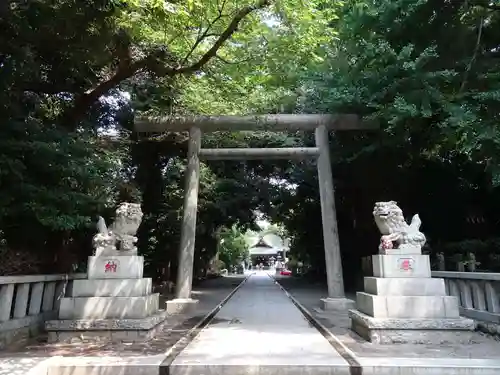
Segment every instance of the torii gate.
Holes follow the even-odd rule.
[[[345,300],[345,295],[337,225],[333,182],[331,168],[328,131],[333,130],[348,130],[373,129],[377,128],[376,124],[363,122],[357,115],[332,115],[278,114],[280,115],[232,116],[210,116],[142,118],[135,121],[135,131],[139,133],[180,132],[189,131],[189,138],[185,184],[184,207],[179,254],[179,267],[176,288],[176,299],[180,304],[192,302],[191,298],[196,228],[196,219],[198,200],[200,159],[211,160],[289,159],[317,159],[317,163],[321,208],[328,291],[328,297],[323,300],[326,309],[346,306],[350,300]],[[314,130],[316,147],[276,148],[237,148],[205,149],[201,148],[201,132],[228,131],[296,131],[299,130]]]

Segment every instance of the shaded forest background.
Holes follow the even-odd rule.
[[[134,117],[151,115],[305,113],[354,113],[380,121],[382,128],[376,133],[350,132],[331,134],[332,168],[335,180],[341,250],[348,284],[361,271],[360,258],[376,252],[378,236],[371,214],[374,201],[397,200],[407,216],[419,212],[432,254],[442,250],[448,258],[465,259],[472,250],[483,270],[500,271],[500,213],[500,125],[500,3],[486,0],[379,0],[365,1],[237,0],[172,1],[156,0],[63,0],[25,1],[7,0],[0,5],[0,215],[0,274],[54,273],[81,270],[89,253],[97,214],[110,220],[118,202],[125,200],[141,201],[145,216],[139,232],[139,246],[147,261],[147,273],[155,278],[175,280],[180,225],[186,134],[164,133],[141,139],[133,131]],[[241,231],[255,227],[255,209],[286,228],[292,239],[292,257],[310,264],[317,275],[325,274],[316,170],[313,163],[251,161],[247,162],[211,162],[203,165],[197,229],[195,272],[200,273],[217,249],[218,234],[236,224]],[[248,133],[209,133],[202,140],[207,147],[284,147],[312,145],[312,133]]]

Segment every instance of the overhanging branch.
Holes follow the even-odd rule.
[[[165,47],[162,47],[148,56],[125,66],[121,66],[111,78],[100,83],[94,88],[78,96],[72,109],[66,116],[64,120],[68,122],[73,126],[98,99],[120,83],[141,71],[147,70],[149,65],[153,62],[161,62],[161,56],[164,56]],[[173,76],[181,74],[190,74],[201,70],[210,60],[216,56],[218,51],[224,44],[237,30],[239,25],[244,18],[256,10],[261,9],[271,4],[271,0],[258,0],[256,4],[243,7],[236,13],[227,27],[220,35],[209,50],[196,62],[188,66],[174,67],[163,67],[154,71],[159,76]]]
[[[173,72],[179,74],[192,73],[198,71],[212,58],[216,56],[217,52],[222,46],[236,31],[241,21],[248,15],[254,11],[270,5],[271,1],[269,0],[260,0],[254,5],[244,7],[235,15],[230,23],[211,48],[201,57],[199,61],[190,66],[173,69]]]

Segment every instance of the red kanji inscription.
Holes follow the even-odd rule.
[[[108,261],[105,265],[105,273],[111,272],[115,273],[117,270],[117,264],[113,261]]]
[[[400,269],[401,269],[405,271],[412,270],[413,268],[413,259],[400,259]]]

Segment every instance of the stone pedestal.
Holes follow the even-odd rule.
[[[409,254],[399,250],[389,254],[372,256],[373,272],[374,277],[364,277],[364,292],[358,292],[356,300],[357,309],[349,311],[351,322],[351,329],[369,341],[382,344],[399,343],[409,343],[436,344],[461,341],[468,342],[474,329],[474,321],[459,316],[458,301],[455,297],[447,296],[443,279],[432,279],[431,274],[429,256],[420,254],[414,250]]]
[[[182,314],[189,314],[194,311],[197,307],[199,301],[194,299],[189,298],[187,299],[178,298],[176,299],[170,300],[166,302],[166,310],[169,315]]]
[[[324,298],[320,300],[321,302],[322,310],[325,311],[343,311],[355,308],[355,303],[353,300],[346,298]]]
[[[159,309],[159,294],[152,292],[152,280],[148,278],[143,278],[143,268],[144,260],[142,256],[132,255],[123,255],[117,253],[112,255],[90,256],[88,262],[88,279],[73,281],[72,286],[61,300],[58,315],[59,320],[47,321],[46,326],[50,342],[64,342],[76,339],[105,339],[135,341],[142,341],[150,338],[160,328],[168,313]]]

